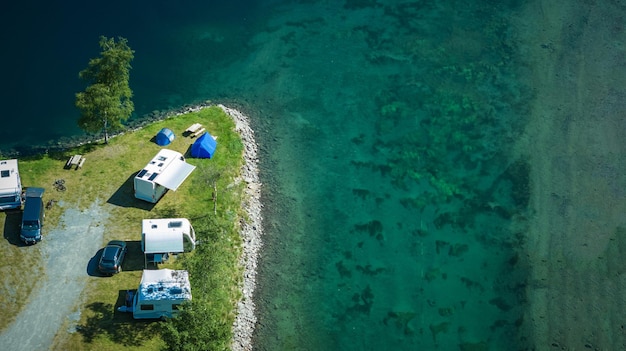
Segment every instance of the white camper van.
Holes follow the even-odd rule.
[[[0,161],[0,210],[15,209],[21,208],[22,204],[22,187],[18,169],[18,163],[16,159],[12,159],[10,160],[4,160]]]
[[[196,241],[195,231],[188,219],[184,218],[169,218],[167,219],[146,219],[142,220],[142,228],[141,243],[145,258],[145,266],[149,262],[161,262],[165,256],[174,253],[190,252],[195,249]]]
[[[157,155],[134,177],[134,190],[136,198],[153,203],[156,203],[164,195],[167,190],[176,190],[191,173],[196,167],[187,163],[186,164],[185,159],[181,153],[167,149],[161,149]]]
[[[183,303],[192,299],[189,277],[187,271],[183,270],[159,269],[161,270],[144,270],[139,288],[135,291],[128,291],[126,298],[126,305],[118,307],[118,311],[125,312],[132,312],[135,319],[162,319],[175,317],[179,311],[179,306]]]

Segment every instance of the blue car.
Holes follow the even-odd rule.
[[[104,249],[101,256],[98,266],[99,271],[104,274],[108,275],[112,275],[118,273],[122,271],[122,264],[127,251],[127,246],[125,242],[117,240],[113,240],[108,243]]]

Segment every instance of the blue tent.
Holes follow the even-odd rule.
[[[192,145],[191,150],[191,156],[198,158],[212,158],[214,154],[217,144],[216,140],[208,133],[205,133],[197,139]]]
[[[174,132],[167,128],[163,128],[157,133],[156,138],[156,143],[161,146],[165,146],[170,144],[175,138]]]

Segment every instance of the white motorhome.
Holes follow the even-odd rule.
[[[181,153],[167,149],[161,149],[157,154],[134,178],[134,192],[136,198],[153,203],[156,203],[164,195],[167,190],[176,190],[191,173],[196,167],[187,163]]]
[[[126,304],[117,309],[122,312],[132,312],[135,319],[161,319],[174,317],[178,314],[180,305],[192,299],[189,277],[187,271],[183,270],[159,269],[161,270],[144,270],[139,287],[136,291],[127,291]]]
[[[188,219],[184,218],[168,218],[166,219],[146,219],[142,220],[142,225],[141,246],[144,253],[146,267],[148,262],[161,262],[166,255],[185,252],[189,252],[195,249],[196,241],[195,231]]]
[[[22,187],[18,169],[18,163],[16,159],[11,159],[9,160],[4,160],[0,161],[0,210],[15,209],[21,208],[22,204]]]

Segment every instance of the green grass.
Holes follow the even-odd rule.
[[[157,122],[138,130],[112,138],[107,145],[84,145],[73,150],[18,160],[23,186],[41,186],[46,188],[44,203],[51,199],[65,202],[65,207],[84,209],[99,199],[104,210],[110,213],[103,244],[112,239],[122,239],[128,242],[129,250],[122,273],[110,278],[91,278],[80,300],[81,319],[76,333],[68,333],[64,326],[55,339],[54,349],[91,350],[151,350],[184,348],[189,349],[229,349],[237,299],[242,295],[239,290],[242,274],[238,259],[241,254],[241,239],[238,233],[239,220],[244,214],[241,208],[244,184],[236,181],[242,164],[243,145],[239,136],[234,130],[234,122],[218,107],[210,108]],[[144,264],[139,244],[142,218],[186,217],[190,219],[196,231],[197,239],[202,242],[194,252],[179,255],[164,267],[189,270],[194,301],[179,318],[165,322],[134,321],[129,314],[118,312],[114,309],[122,303],[125,289],[137,289]],[[197,168],[176,192],[169,192],[154,206],[134,198],[132,180],[136,172],[143,168],[161,148],[151,140],[162,127],[174,130],[176,138],[167,148],[181,152],[187,156],[194,139],[183,137],[183,132],[190,124],[200,122],[219,142],[213,159],[187,159]],[[17,244],[18,214],[7,213],[0,218],[7,244],[0,246],[0,281],[0,310],[5,317],[0,322],[0,327],[5,328],[24,305],[37,282],[43,263],[37,246],[21,247]],[[69,156],[76,153],[84,155],[87,160],[81,170],[68,170],[63,167]],[[59,222],[62,208],[54,205],[47,213],[46,227],[51,228]],[[51,184],[58,178],[66,179],[67,191],[56,192]],[[213,209],[213,183],[217,186],[217,214]],[[84,257],[81,264],[86,264],[91,257]]]

